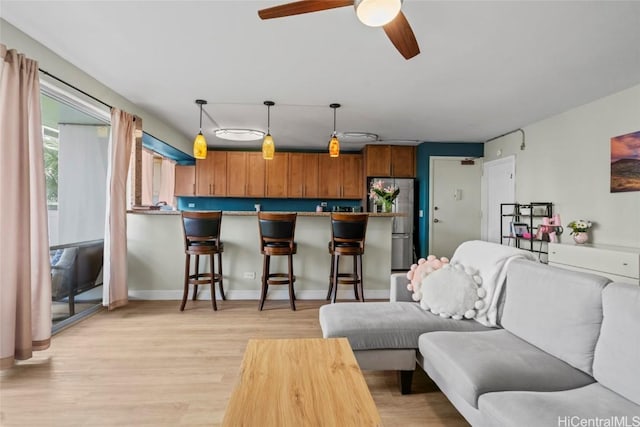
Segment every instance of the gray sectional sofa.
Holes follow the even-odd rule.
[[[392,302],[342,303],[323,306],[319,313],[324,337],[348,337],[362,370],[399,370],[403,393],[410,390],[411,374],[417,363],[422,367],[459,411],[474,426],[549,426],[604,425],[640,426],[640,286],[613,282],[603,277],[570,271],[526,260],[515,260],[509,264],[499,312],[498,327],[486,327],[473,320],[445,319],[422,310],[418,304],[411,302],[406,287],[407,279],[399,275],[392,276]]]

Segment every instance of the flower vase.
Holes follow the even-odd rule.
[[[587,232],[578,232],[574,234],[573,238],[577,245],[578,244],[583,244],[587,242],[589,237]]]
[[[384,213],[388,213],[392,212],[393,202],[388,202],[384,201],[382,205],[382,212]]]

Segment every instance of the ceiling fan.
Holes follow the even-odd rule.
[[[258,14],[261,19],[269,19],[314,12],[353,5],[360,21],[367,25],[377,27],[382,26],[385,32],[398,51],[408,60],[420,53],[419,46],[409,23],[400,9],[403,0],[303,0],[259,10]]]

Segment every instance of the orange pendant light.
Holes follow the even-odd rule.
[[[207,153],[207,145],[206,140],[202,132],[202,113],[203,105],[207,105],[207,101],[199,99],[194,102],[200,106],[200,128],[199,132],[194,141],[193,150],[194,157],[197,159],[206,159]]]
[[[266,105],[268,109],[268,126],[267,133],[263,139],[262,150],[263,159],[267,160],[271,160],[274,158],[275,150],[275,145],[272,137],[270,134],[270,107],[276,104],[272,101],[264,101],[264,105]]]
[[[334,115],[334,123],[332,136],[329,142],[329,147],[328,149],[330,157],[339,157],[340,150],[340,146],[339,141],[337,137],[336,130],[336,109],[342,105],[335,103],[331,103],[329,107],[333,109]]]

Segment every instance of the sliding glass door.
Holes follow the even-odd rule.
[[[108,109],[91,103],[72,91],[68,91],[43,81],[41,99],[44,142],[50,253],[52,276],[52,307],[54,331],[89,312],[101,307],[102,289],[103,242],[106,198],[107,152],[110,129]]]

